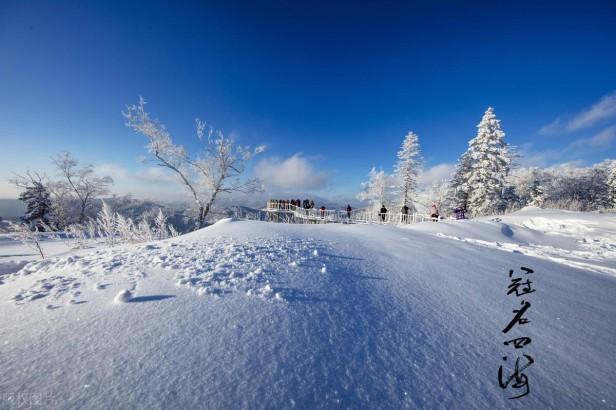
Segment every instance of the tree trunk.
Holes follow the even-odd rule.
[[[81,209],[79,220],[79,224],[83,224],[83,222],[85,218],[85,216],[86,202],[83,202],[82,200]]]
[[[202,217],[200,221],[200,228],[203,227],[204,222],[206,217],[209,213],[217,195],[220,190],[218,186],[214,191],[211,197],[202,213]]]
[[[204,224],[205,216],[204,212],[204,208],[203,206],[199,206],[199,210],[198,223],[199,228],[202,228]]]

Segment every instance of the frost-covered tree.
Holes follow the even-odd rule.
[[[595,165],[590,169],[590,173],[587,185],[588,189],[587,188],[588,208],[591,209],[604,209],[610,207],[610,202],[609,184],[608,184],[611,162],[609,160]]]
[[[472,167],[472,161],[471,152],[469,148],[459,159],[455,171],[450,182],[447,198],[447,204],[453,208],[468,209],[469,187],[469,183]]]
[[[416,207],[416,211],[423,214],[428,214],[432,204],[436,205],[442,215],[448,214],[448,211],[453,210],[456,206],[451,204],[449,201],[450,187],[448,180],[440,180],[433,183],[418,190],[415,196],[414,203]]]
[[[470,175],[468,180],[469,194],[468,203],[471,214],[476,215],[485,215],[503,212],[506,206],[503,196],[505,190],[507,177],[509,173],[511,161],[508,147],[504,140],[505,134],[501,129],[500,122],[495,116],[493,108],[489,107],[477,127],[478,131],[476,137],[469,142],[470,156],[472,161]]]
[[[528,205],[542,207],[549,196],[550,187],[549,183],[550,177],[545,171],[535,167],[530,168],[520,168],[511,173],[508,178],[509,183],[512,187],[515,194],[516,203],[509,202],[508,210],[515,210]]]
[[[78,205],[78,215],[77,220],[79,224],[83,224],[86,218],[87,213],[96,198],[109,192],[109,185],[113,183],[112,178],[107,176],[103,177],[99,177],[94,174],[93,166],[89,164],[81,165],[77,159],[73,158],[71,154],[67,152],[63,152],[52,158],[52,160],[56,167],[59,175],[63,179],[57,183],[64,192],[70,192],[76,200]]]
[[[381,206],[386,205],[390,202],[392,183],[392,177],[388,175],[382,170],[377,171],[376,167],[373,167],[369,173],[369,180],[362,183],[363,190],[357,195],[357,199],[369,202],[373,210],[379,210]]]
[[[50,194],[45,181],[45,177],[35,172],[28,171],[25,175],[18,175],[12,181],[16,186],[25,189],[17,198],[26,204],[26,211],[22,220],[30,226],[41,226],[36,222],[41,221],[48,226],[52,213],[52,206]]]
[[[51,181],[46,185],[51,195],[52,215],[51,224],[58,230],[63,230],[73,222],[77,220],[78,208],[73,196],[70,187],[62,181]]]
[[[541,183],[539,179],[534,179],[531,184],[529,188],[529,205],[534,206],[541,207],[545,201],[546,197],[546,191],[544,187]]]
[[[397,194],[399,195],[399,202],[401,207],[407,206],[411,212],[415,212],[415,207],[413,203],[413,196],[417,187],[417,180],[422,161],[421,156],[418,137],[415,133],[409,132],[405,138],[400,149],[397,154],[398,159],[395,166],[395,173]]]
[[[612,208],[616,208],[616,160],[612,160],[610,163],[609,168],[606,184],[608,189],[609,207]]]
[[[242,179],[246,163],[255,155],[264,151],[264,146],[260,146],[253,150],[236,144],[232,138],[228,138],[220,130],[215,130],[196,118],[197,137],[204,145],[204,150],[197,155],[190,155],[184,147],[173,142],[170,134],[164,125],[157,120],[151,118],[149,113],[145,109],[145,100],[141,97],[138,103],[127,108],[123,115],[127,119],[126,126],[143,135],[148,139],[148,151],[156,158],[157,164],[175,174],[182,185],[189,193],[194,201],[197,212],[197,226],[202,228],[219,194],[237,192],[248,193],[261,190],[261,183],[255,179]]]

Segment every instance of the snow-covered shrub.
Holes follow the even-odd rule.
[[[99,233],[104,237],[107,244],[113,247],[117,243],[118,239],[118,231],[117,214],[113,212],[107,203],[103,201],[103,206],[96,219],[97,224]]]
[[[169,232],[167,223],[167,219],[160,207],[159,210],[154,220],[154,234],[157,239],[165,239],[169,237]]]
[[[18,240],[28,247],[38,252],[43,260],[45,257],[41,244],[41,240],[43,233],[47,233],[48,238],[54,238],[57,236],[51,232],[54,232],[47,224],[42,221],[39,221],[31,225],[23,223],[14,225],[15,229],[14,239]]]
[[[146,242],[151,241],[155,238],[150,224],[146,217],[147,216],[143,216],[136,228],[137,236],[141,242]]]
[[[137,224],[130,217],[126,217],[117,212],[113,212],[107,203],[103,203],[103,206],[96,220],[96,229],[109,245],[113,246],[118,243],[129,243],[146,242],[154,240],[159,240],[180,235],[172,225],[167,223],[167,219],[161,208],[151,224],[145,214]]]
[[[81,248],[85,247],[88,239],[88,235],[83,225],[79,224],[70,224],[66,229],[66,234],[70,237],[75,248]]]
[[[98,233],[97,225],[95,220],[89,219],[86,223],[85,227],[85,231],[87,234],[89,239],[93,239],[97,237],[97,231]]]
[[[126,243],[137,242],[138,240],[135,230],[134,222],[129,218],[125,217],[118,213],[116,213],[117,229],[118,235],[122,242]]]

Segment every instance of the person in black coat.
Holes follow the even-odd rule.
[[[382,221],[382,222],[386,222],[385,221],[387,210],[383,204],[380,210],[380,217]]]

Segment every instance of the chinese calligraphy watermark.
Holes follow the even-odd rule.
[[[517,349],[523,349],[533,341],[530,337],[523,335],[504,341],[504,345],[513,349],[513,354],[515,354],[515,361],[509,360],[509,356],[503,356],[502,359],[505,363],[500,366],[498,372],[498,378],[499,386],[504,390],[511,388],[516,393],[508,399],[518,399],[527,395],[530,393],[530,389],[528,376],[523,372],[534,363],[533,357]],[[507,289],[507,295],[521,298],[519,308],[512,311],[513,317],[509,323],[502,329],[502,333],[507,334],[511,331],[520,331],[523,326],[531,322],[526,316],[531,306],[529,295],[535,292],[532,281],[528,275],[535,273],[532,269],[525,267],[520,267],[521,273],[514,274],[514,270],[509,270],[509,276],[510,282]]]

